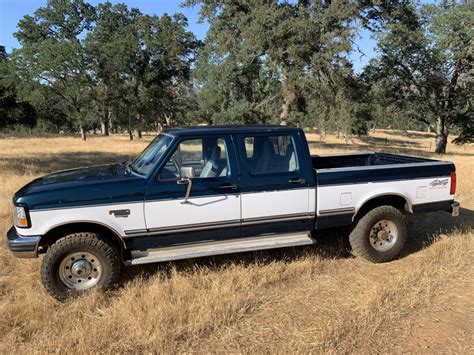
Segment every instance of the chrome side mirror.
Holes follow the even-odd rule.
[[[187,185],[187,188],[184,200],[184,201],[180,203],[184,204],[189,202],[188,201],[192,186],[192,179],[195,178],[195,169],[192,167],[181,167],[180,169],[180,173],[181,179],[177,180],[177,184],[180,184]]]
[[[180,173],[181,179],[191,179],[195,178],[195,169],[192,167],[181,167],[180,169]]]

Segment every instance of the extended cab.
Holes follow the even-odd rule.
[[[18,191],[13,198],[15,226],[6,234],[9,248],[17,257],[35,257],[45,252],[41,269],[41,276],[45,289],[60,300],[94,287],[105,288],[117,282],[122,265],[132,265],[255,250],[314,244],[317,230],[351,225],[350,242],[354,253],[372,262],[385,262],[395,259],[402,249],[407,238],[406,214],[434,211],[448,211],[454,216],[459,213],[459,205],[454,199],[456,182],[455,165],[450,162],[378,153],[364,153],[311,156],[304,133],[301,129],[281,126],[218,126],[175,129],[161,133],[133,162],[76,169],[59,172],[36,179]]]

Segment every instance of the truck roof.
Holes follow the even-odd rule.
[[[257,133],[280,132],[291,132],[298,131],[301,129],[293,127],[276,125],[212,125],[208,126],[194,126],[170,129],[163,132],[169,134],[176,136],[192,135],[197,133],[200,134],[214,134],[245,133]]]

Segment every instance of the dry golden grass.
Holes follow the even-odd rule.
[[[369,264],[348,255],[343,238],[332,231],[324,235],[320,246],[244,254],[130,268],[125,273],[122,287],[106,295],[95,293],[60,304],[45,294],[38,278],[39,260],[19,260],[10,255],[2,238],[0,245],[0,353],[49,352],[216,352],[353,352],[364,353],[448,351],[458,353],[472,353],[474,349],[474,235],[472,228],[474,221],[474,181],[471,176],[474,166],[474,147],[450,147],[447,158],[456,162],[458,173],[458,197],[463,207],[460,218],[454,219],[444,212],[410,218],[411,239],[400,260],[382,265]],[[3,236],[11,224],[11,195],[34,177],[57,170],[76,166],[124,160],[138,153],[152,137],[130,143],[125,136],[93,137],[85,143],[76,138],[0,139],[0,232]],[[368,139],[345,142],[330,135],[323,143],[315,133],[308,136],[313,154],[355,150],[375,150],[428,156],[432,137],[424,133],[377,131]]]

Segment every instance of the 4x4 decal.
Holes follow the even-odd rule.
[[[447,178],[445,179],[436,179],[429,183],[430,187],[444,187],[448,185],[449,179]]]

